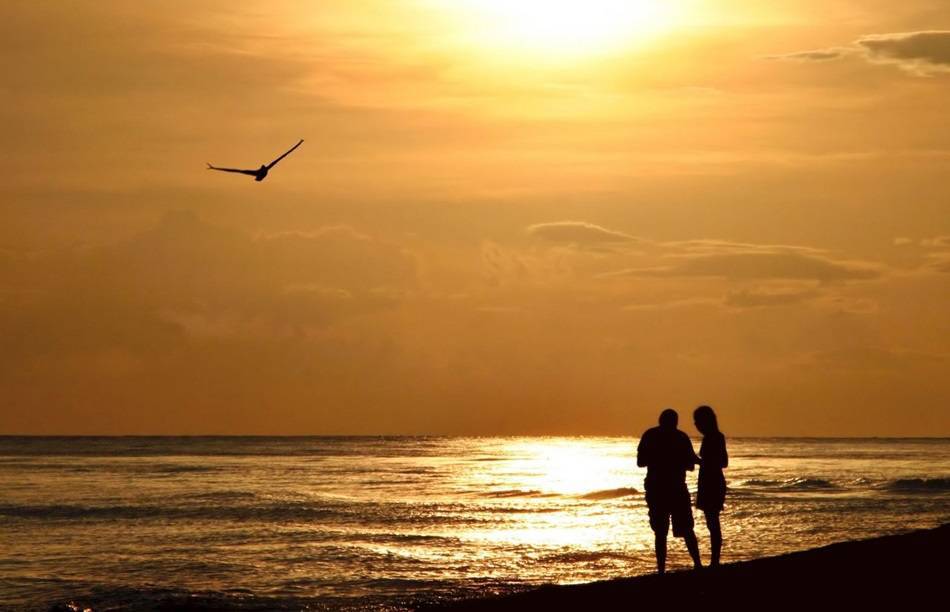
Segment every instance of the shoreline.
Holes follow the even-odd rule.
[[[839,543],[771,557],[728,563],[714,569],[676,571],[664,575],[652,574],[573,585],[549,585],[513,594],[423,606],[419,610],[465,612],[500,610],[567,609],[592,610],[629,609],[645,605],[678,610],[724,609],[781,609],[806,606],[815,610],[834,607],[879,609],[885,603],[896,605],[933,604],[945,599],[947,556],[950,551],[950,522],[939,527],[900,534]]]

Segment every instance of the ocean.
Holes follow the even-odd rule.
[[[575,583],[654,572],[653,543],[642,492],[645,472],[635,465],[636,438],[564,437],[476,438],[430,437],[0,437],[0,610],[42,610],[71,601],[99,610],[172,608],[170,602],[210,608],[256,610],[389,609],[518,590],[545,583]],[[728,498],[723,516],[724,562],[761,557],[843,541],[936,526],[950,520],[950,439],[771,439],[729,438]],[[671,539],[668,566],[673,571],[691,566],[681,541]],[[708,560],[708,538],[701,512],[694,513],[703,557]],[[695,492],[695,472],[688,482]]]

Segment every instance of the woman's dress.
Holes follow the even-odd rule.
[[[699,455],[702,460],[700,467],[698,479],[697,508],[707,512],[721,512],[724,505],[726,486],[723,470],[728,464],[728,458],[724,436],[720,431],[704,436],[701,444]]]

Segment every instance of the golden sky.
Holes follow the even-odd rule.
[[[942,0],[672,0],[322,0],[148,2],[37,0],[0,7],[0,151],[0,433],[495,434],[638,434],[668,405],[686,414],[701,402],[716,406],[724,432],[735,435],[950,435],[950,4]],[[205,170],[205,163],[255,169],[301,139],[307,140],[263,181]]]

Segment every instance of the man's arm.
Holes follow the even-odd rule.
[[[637,450],[637,465],[640,467],[648,467],[649,463],[649,450],[648,435],[644,434],[641,438]]]
[[[701,459],[696,455],[690,439],[684,432],[682,436],[683,445],[685,470],[689,471],[693,471],[696,465],[700,463]]]

